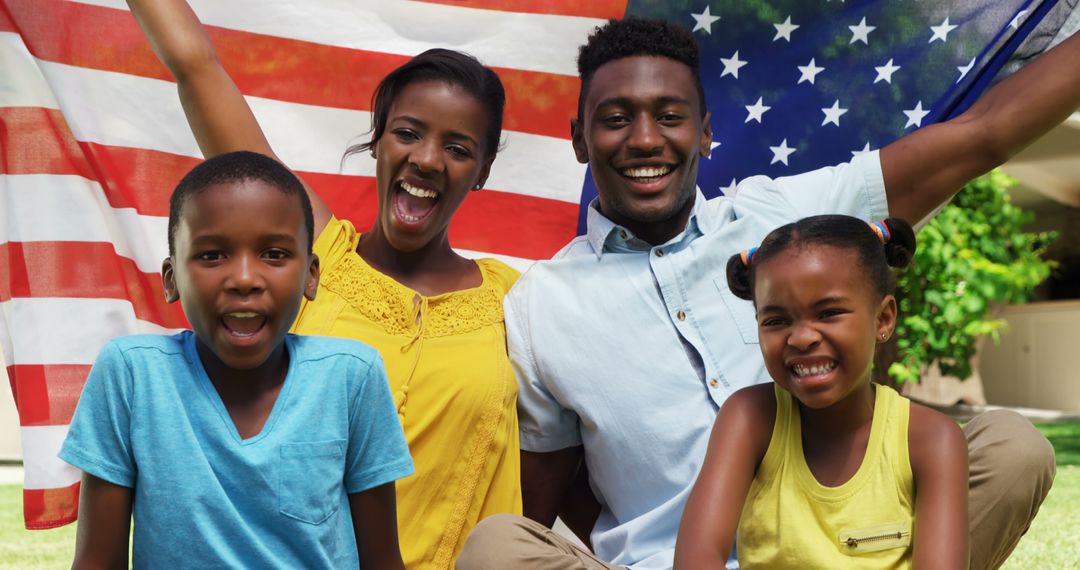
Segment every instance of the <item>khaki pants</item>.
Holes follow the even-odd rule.
[[[1048,441],[1024,418],[1013,412],[998,410],[980,415],[966,425],[964,431],[968,443],[970,476],[969,495],[970,569],[977,570],[998,567],[1003,564],[1029,526],[1051,486],[1056,470],[1053,450]],[[509,515],[497,515],[483,520],[474,528],[457,560],[458,570],[486,569],[545,570],[614,570],[622,567],[604,562],[542,525],[526,518]]]

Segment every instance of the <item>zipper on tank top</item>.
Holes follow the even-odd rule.
[[[870,528],[840,532],[839,541],[845,552],[852,554],[877,551],[900,547],[907,547],[910,543],[911,533],[909,523],[894,523]]]

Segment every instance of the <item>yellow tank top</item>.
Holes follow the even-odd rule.
[[[806,463],[802,444],[799,408],[789,392],[775,387],[777,405],[775,422],[769,446],[751,486],[740,520],[736,548],[741,569],[766,568],[855,568],[878,569],[910,568],[912,559],[912,538],[914,515],[914,487],[908,451],[909,402],[889,387],[878,385],[869,440],[862,463],[851,479],[836,488],[819,484]]]
[[[349,221],[331,219],[313,246],[320,259],[320,281],[315,301],[304,301],[293,329],[296,333],[354,338],[372,346],[381,353],[415,467],[416,474],[396,482],[399,540],[406,567],[411,570],[450,569],[471,528],[483,517],[501,513],[521,514],[520,459],[516,404],[517,384],[507,353],[502,300],[519,275],[516,270],[494,259],[476,260],[484,280],[478,287],[425,298],[370,266],[355,252],[360,235]]]

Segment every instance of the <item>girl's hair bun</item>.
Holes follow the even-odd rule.
[[[727,279],[729,290],[740,299],[749,300],[753,300],[753,286],[751,272],[751,268],[746,265],[743,260],[741,254],[734,254],[729,260],[727,264]]]
[[[888,228],[891,235],[889,241],[884,246],[886,261],[890,267],[903,268],[910,264],[916,250],[916,240],[914,231],[911,225],[899,218],[888,218],[882,221]]]

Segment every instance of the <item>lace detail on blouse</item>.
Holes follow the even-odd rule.
[[[417,328],[415,301],[416,293],[389,277],[375,270],[355,256],[344,256],[332,270],[321,275],[321,285],[341,296],[356,310],[370,321],[378,324],[389,334],[397,336],[411,336]],[[427,298],[427,314],[419,315],[424,321],[424,337],[438,337],[462,334],[503,321],[502,293],[487,275],[484,266],[480,265],[481,272],[485,274],[483,283],[478,287]]]
[[[446,528],[433,557],[434,567],[439,568],[452,568],[455,550],[460,540],[471,507],[476,499],[478,485],[486,462],[492,457],[491,452],[499,425],[504,421],[506,414],[514,409],[514,401],[507,402],[507,394],[514,381],[497,382],[495,389],[490,390],[484,403],[482,416],[474,423],[474,443],[468,457],[464,474],[460,481],[459,489],[451,511],[446,523]],[[506,369],[509,365],[509,359],[501,359],[499,377],[513,379],[513,373]]]
[[[460,334],[503,321],[502,295],[486,283],[479,288],[455,293],[448,297],[429,300],[430,312],[427,316],[427,331],[429,336],[436,337]]]

